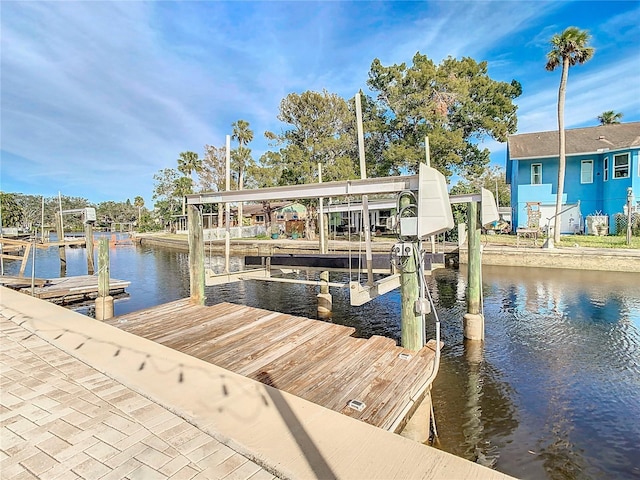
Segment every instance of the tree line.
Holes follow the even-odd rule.
[[[425,157],[425,138],[429,139],[431,164],[448,178],[456,174],[461,180],[453,191],[461,193],[482,184],[497,185],[501,206],[509,203],[509,190],[501,170],[487,169],[490,152],[479,143],[487,137],[505,143],[507,136],[517,131],[517,107],[513,101],[523,93],[519,81],[503,82],[489,78],[487,62],[465,57],[458,59],[449,56],[439,64],[417,51],[409,65],[405,63],[384,66],[379,59],[374,59],[369,70],[367,84],[374,95],[363,95],[362,106],[367,177],[375,177],[415,173]],[[229,151],[231,162],[230,189],[257,188],[318,182],[318,163],[322,166],[323,181],[342,180],[360,178],[354,97],[346,99],[325,90],[289,94],[280,103],[277,118],[285,125],[280,132],[263,132],[270,149],[255,159],[250,146],[255,136],[247,120],[238,120],[232,124],[233,148]],[[103,223],[118,221],[137,221],[139,229],[164,228],[175,216],[184,215],[184,196],[192,193],[225,190],[226,145],[205,145],[202,156],[192,151],[180,152],[175,168],[165,168],[154,174],[153,212],[147,210],[141,197],[122,203],[106,202],[97,206]],[[560,141],[559,198],[564,184],[564,98],[569,67],[586,62],[593,56],[593,48],[588,46],[589,33],[570,26],[561,34],[553,35],[545,67],[549,72],[562,65],[562,73],[558,98],[558,117]],[[2,197],[4,204],[3,225],[22,221],[32,224],[33,201],[28,196],[19,196],[24,207],[22,213],[11,213],[9,198]],[[608,111],[597,117],[601,124],[619,123],[622,113]],[[70,204],[90,204],[86,200],[66,197]],[[211,212],[218,205],[207,205]]]
[[[479,147],[479,140],[488,137],[504,143],[517,128],[515,99],[523,93],[519,81],[503,82],[489,78],[487,62],[478,62],[468,57],[457,59],[450,57],[438,64],[419,52],[414,55],[410,66],[404,63],[385,66],[377,58],[372,62],[367,83],[374,95],[363,95],[362,107],[367,177],[375,177],[415,173],[425,157],[425,138],[429,138],[431,164],[449,178],[454,174],[467,178],[480,176],[489,162],[489,149]],[[255,136],[247,120],[239,120],[232,125],[233,148],[230,152],[232,189],[255,188],[318,182],[318,163],[322,166],[323,181],[343,180],[360,178],[355,107],[355,98],[345,99],[334,93],[324,90],[289,94],[281,101],[277,118],[285,125],[280,132],[263,132],[271,148],[256,160],[249,147]],[[165,221],[182,212],[184,195],[201,191],[219,191],[225,189],[226,146],[205,145],[203,157],[192,151],[180,152],[176,168],[167,168],[155,173],[153,198],[156,210]]]
[[[0,193],[0,203],[3,227],[17,227],[27,231],[33,231],[37,228],[55,229],[55,215],[59,212],[61,207],[63,211],[68,210],[83,209],[89,207],[96,208],[96,228],[110,228],[113,223],[125,223],[134,224],[139,231],[151,230],[155,228],[155,224],[149,211],[144,206],[144,199],[140,196],[135,197],[133,203],[128,199],[124,202],[107,201],[95,204],[84,198],[62,195],[58,197],[46,197],[14,193]],[[64,218],[65,231],[83,231],[83,219],[81,214],[66,214]]]

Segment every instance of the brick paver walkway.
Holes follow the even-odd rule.
[[[171,412],[41,339],[0,315],[0,476],[3,480],[34,479],[167,479],[215,479],[260,480],[276,478],[259,466]]]

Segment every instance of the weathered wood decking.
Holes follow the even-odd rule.
[[[306,399],[315,403],[385,429],[399,431],[405,423],[399,420],[410,412],[431,372],[435,353],[435,341],[415,353],[397,346],[394,340],[379,336],[363,339],[352,337],[353,328],[261,309],[227,303],[206,307],[191,304],[188,299],[184,299],[111,319],[105,322],[129,332],[155,341],[182,352]],[[347,406],[351,400],[358,400],[367,406],[361,412]]]
[[[44,283],[34,289],[34,296],[54,303],[64,305],[85,300],[95,299],[98,295],[98,277],[90,275],[75,276],[46,279]],[[130,285],[129,281],[109,279],[110,295],[116,296],[124,293],[126,288]],[[26,293],[31,293],[31,287],[20,289]],[[29,283],[31,279],[26,279]]]

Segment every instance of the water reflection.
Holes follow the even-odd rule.
[[[434,395],[442,448],[472,460],[495,465],[498,469],[522,478],[623,478],[640,474],[636,451],[640,438],[640,428],[636,419],[640,413],[639,376],[640,342],[638,319],[640,312],[640,292],[637,274],[497,268],[484,267],[486,338],[483,357],[469,351],[461,340],[460,318],[465,304],[460,300],[454,305],[440,301],[441,308],[448,305],[442,315],[455,324],[446,324],[446,350],[441,371],[436,381]],[[450,301],[464,286],[453,272],[438,272],[432,286]]]
[[[479,348],[462,340],[462,317],[465,311],[465,272],[451,269],[439,270],[428,280],[442,323],[443,352],[441,368],[433,389],[434,405],[440,438],[439,448],[521,478],[640,478],[640,461],[636,459],[640,435],[640,274],[571,271],[525,268],[484,267],[483,278],[486,342]],[[128,299],[114,303],[118,315],[189,296],[188,253],[149,247],[112,247],[111,251],[111,276],[131,282]],[[317,286],[250,281],[206,288],[207,303],[232,302],[315,318]],[[355,327],[357,336],[385,335],[398,340],[400,336],[400,296],[396,290],[361,307],[350,307],[347,289],[331,289],[334,308],[332,322]],[[36,277],[58,276],[59,264],[56,248],[37,252]],[[86,274],[85,249],[67,249],[67,275]],[[224,268],[224,261],[218,256],[207,260],[213,270]],[[349,275],[331,274],[330,282],[346,282]],[[18,271],[18,262],[5,263],[5,272]],[[232,259],[232,270],[240,267],[242,258]],[[434,337],[433,324],[429,321],[428,338]],[[302,278],[316,279],[315,274],[301,273]]]

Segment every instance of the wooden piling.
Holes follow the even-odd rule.
[[[98,296],[103,297],[108,296],[110,291],[109,286],[110,269],[109,258],[109,239],[105,237],[101,238],[99,243],[98,262],[99,271],[98,274]]]
[[[55,213],[56,229],[59,245],[60,271],[60,276],[62,277],[66,275],[66,268],[67,264],[66,259],[66,254],[64,240],[64,233],[62,219],[62,215],[58,212]]]
[[[320,274],[320,292],[317,296],[317,310],[319,318],[330,318],[332,314],[332,297],[329,290],[329,271],[322,271]],[[324,214],[323,207],[323,198],[318,198],[319,204],[319,233],[320,241],[319,247],[321,255],[328,253],[328,217]],[[321,163],[318,163],[318,169],[319,183],[322,183],[322,172]]]
[[[21,276],[23,275],[25,271],[26,265],[30,252],[31,248],[31,244],[27,242],[24,246],[23,258],[22,260],[20,269],[19,274]],[[35,255],[36,253],[34,248],[34,250],[34,263],[35,261]]]
[[[94,244],[93,225],[90,223],[85,223],[85,242],[87,261],[87,273],[92,276],[95,272],[94,261]]]
[[[420,350],[425,344],[425,333],[421,316],[416,313],[415,304],[419,297],[419,292],[418,267],[414,251],[409,256],[403,257],[402,261],[403,265],[401,271],[400,277],[401,309],[401,346],[414,351]],[[400,208],[409,205],[410,200],[408,196],[404,195],[401,199]]]
[[[189,255],[190,293],[191,302],[198,305],[204,305],[205,299],[204,287],[205,287],[204,250],[202,215],[200,211],[196,205],[188,205],[188,233]]]
[[[110,294],[110,287],[109,283],[110,279],[109,242],[109,239],[105,237],[100,239],[98,255],[98,296],[95,301],[95,316],[97,320],[106,320],[113,317],[114,313],[114,302],[113,298]]]
[[[480,240],[480,223],[478,219],[479,210],[478,203],[473,201],[468,203],[467,212],[467,217],[468,229],[467,233],[468,245],[468,259],[467,266],[468,270],[467,281],[467,312],[464,316],[463,323],[464,337],[469,340],[484,340],[484,321],[481,311],[481,263]]]

